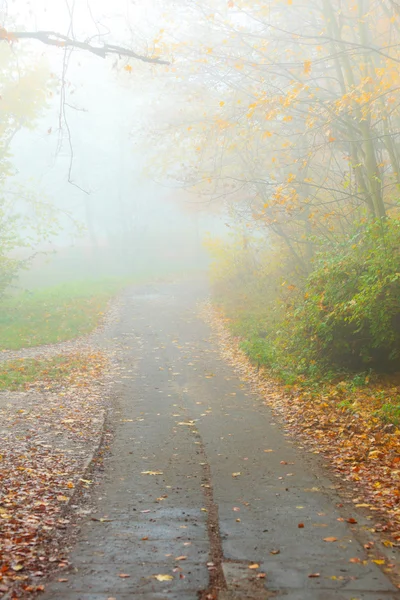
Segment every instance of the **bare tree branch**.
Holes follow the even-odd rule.
[[[26,32],[16,31],[8,31],[0,27],[0,41],[6,41],[11,42],[17,39],[29,39],[36,40],[48,45],[64,48],[77,48],[94,54],[104,59],[109,55],[116,55],[129,57],[143,62],[155,64],[166,65],[170,64],[169,62],[156,57],[152,57],[139,54],[128,48],[116,45],[108,44],[104,44],[101,46],[96,46],[88,42],[81,42],[65,35],[51,31]]]

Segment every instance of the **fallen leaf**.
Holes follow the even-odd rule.
[[[337,538],[335,537],[327,537],[323,539],[323,541],[328,542],[336,542],[337,540]]]
[[[237,473],[232,473],[232,477],[235,478],[241,475],[241,472],[235,472]]]
[[[307,576],[310,578],[316,578],[320,577],[320,573],[312,573]]]
[[[122,574],[117,575],[121,578],[128,578],[131,576],[128,574],[120,573]]]
[[[166,581],[170,581],[174,579],[174,577],[170,575],[166,574],[159,574],[153,576],[156,580],[161,582]]]
[[[140,473],[144,475],[163,475],[163,472],[161,471],[144,471]]]
[[[255,563],[252,564],[247,567],[250,569],[257,569],[261,566],[259,564]]]

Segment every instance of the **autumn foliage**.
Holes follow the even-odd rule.
[[[267,4],[244,0],[205,2],[200,7],[182,1],[179,16],[196,25],[189,32],[180,25],[181,46],[175,46],[178,74],[171,74],[171,81],[182,80],[163,129],[158,121],[158,148],[168,148],[168,155],[162,154],[163,170],[209,201],[226,207],[230,227],[238,233],[232,240],[221,239],[208,242],[214,261],[214,287],[229,314],[236,317],[233,327],[241,333],[247,351],[256,362],[266,364],[287,378],[314,376],[317,371],[395,369],[398,363],[400,306],[398,301],[399,253],[398,192],[400,180],[399,112],[400,96],[399,9],[391,0],[353,0],[345,3],[335,0],[308,2],[276,0]]]

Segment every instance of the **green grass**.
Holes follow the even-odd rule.
[[[396,403],[390,402],[385,403],[376,413],[376,417],[377,415],[384,423],[388,423],[400,427],[400,399],[398,398]]]
[[[59,342],[72,339],[90,332],[97,326],[107,307],[109,300],[127,284],[127,280],[122,279],[74,282],[28,292],[22,293],[4,300],[0,303],[0,350],[24,348]]]
[[[23,390],[28,389],[39,382],[45,385],[47,389],[51,389],[53,384],[68,381],[91,377],[97,377],[104,366],[104,357],[98,353],[93,354],[78,354],[60,355],[47,359],[38,360],[36,359],[21,359],[7,362],[0,364],[0,390]]]

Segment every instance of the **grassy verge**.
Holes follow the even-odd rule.
[[[0,365],[0,391],[5,390],[15,391],[31,389],[39,385],[47,390],[51,390],[54,386],[65,383],[72,384],[82,383],[91,378],[97,378],[101,373],[105,365],[105,358],[101,353],[85,354],[72,353],[74,354],[60,355],[47,359],[40,360],[34,359],[23,359],[6,362]]]
[[[126,280],[120,279],[110,280],[74,282],[37,290],[33,292],[25,292],[2,301],[0,308],[0,349],[18,349],[65,341],[89,333],[97,326],[107,307],[109,300],[127,284]]]
[[[275,351],[268,339],[260,336],[256,332],[261,328],[254,325],[254,320],[248,315],[240,316],[231,312],[230,318],[226,321],[230,331],[235,337],[241,349],[246,353],[252,364],[258,367],[267,377],[271,377],[288,389],[293,390],[301,395],[303,399],[308,399],[318,405],[322,398],[322,405],[326,399],[337,406],[338,410],[348,411],[372,422],[380,422],[385,425],[400,427],[400,373],[390,374],[380,374],[371,370],[362,372],[352,372],[333,367],[329,370],[324,369],[318,364],[308,364],[306,369],[290,360],[290,356],[283,357]]]

